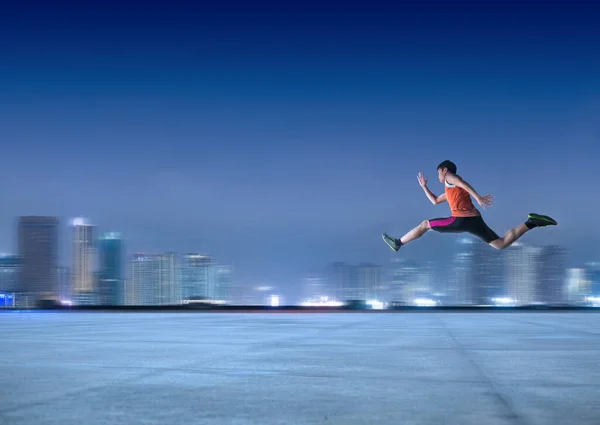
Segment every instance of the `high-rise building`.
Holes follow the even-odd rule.
[[[478,242],[473,238],[467,238],[458,239],[458,249],[452,261],[452,272],[447,290],[447,302],[456,305],[467,305],[474,304],[475,300],[474,291],[474,275],[473,271],[475,268],[475,244]]]
[[[125,300],[125,305],[156,305],[158,301],[160,292],[159,287],[160,276],[159,271],[159,263],[155,255],[142,253],[135,253],[132,257],[128,265],[128,274],[126,283]]]
[[[58,277],[57,276],[59,288],[59,299],[63,302],[72,302],[72,289],[70,268],[66,267],[58,267],[57,271]]]
[[[20,265],[21,263],[19,257],[16,255],[4,254],[0,254],[0,292],[15,293],[19,290],[19,279]]]
[[[174,253],[152,254],[136,253],[129,262],[128,278],[126,283],[125,300],[127,305],[144,305],[148,306],[163,305],[171,305],[179,302],[178,275],[176,256]]]
[[[590,291],[592,296],[596,298],[600,297],[600,262],[591,262],[587,263],[585,267],[587,276],[590,282]]]
[[[310,276],[302,279],[303,294],[301,302],[307,302],[316,303],[324,299],[328,299],[332,297],[330,295],[326,285],[326,279],[320,276]]]
[[[471,275],[472,286],[472,300],[475,305],[493,305],[497,299],[507,298],[506,277],[506,251],[498,251],[482,241],[476,240],[472,245],[473,251]]]
[[[424,261],[419,264],[419,266],[414,287],[414,297],[418,299],[431,299],[435,298],[434,294],[435,294],[437,287],[435,280],[435,263],[432,261]]]
[[[97,291],[95,275],[95,246],[94,235],[95,227],[87,222],[84,218],[77,218],[72,221],[72,283],[73,303],[76,305],[92,305],[97,303]]]
[[[333,262],[328,268],[327,276],[329,289],[333,295],[334,301],[345,302],[343,301],[358,300],[363,300],[360,298],[362,292],[358,285],[358,277],[357,268],[355,265],[351,265],[341,262]]]
[[[209,256],[196,253],[188,253],[183,255],[181,267],[181,274],[182,300],[197,299],[210,299],[211,288],[210,290],[212,258]]]
[[[380,301],[382,296],[381,279],[381,267],[377,265],[368,263],[362,263],[356,266],[357,279],[356,292],[352,294],[352,297],[347,299],[364,300],[364,301],[375,300]]]
[[[518,242],[506,249],[506,261],[507,297],[518,305],[527,305],[540,302],[540,287],[539,283],[540,277],[540,268],[542,248],[528,246]]]
[[[567,302],[572,305],[583,304],[587,297],[591,295],[590,281],[587,278],[585,268],[570,268],[566,270],[566,292]]]
[[[19,282],[19,293],[17,303],[25,307],[29,307],[41,300],[51,300],[58,301],[58,276],[57,272],[58,262],[58,218],[41,216],[21,216],[18,222],[18,253],[22,264]]]
[[[157,305],[172,305],[181,303],[181,290],[177,260],[177,256],[174,252],[170,252],[157,255],[159,278],[159,291]]]
[[[233,279],[233,270],[231,266],[225,265],[214,265],[213,267],[212,280],[214,288],[213,292],[214,300],[224,302],[231,302],[231,298],[230,293],[232,285]]]
[[[557,245],[551,245],[542,248],[540,255],[539,272],[539,287],[538,291],[539,297],[538,302],[551,305],[565,304],[566,300],[565,271],[567,267],[568,254],[566,249]]]
[[[392,258],[388,270],[388,292],[387,296],[388,300],[394,304],[411,305],[417,297],[416,288],[418,271],[419,273],[418,263],[412,260],[400,258]]]
[[[99,246],[99,286],[98,290],[99,298],[99,303],[105,305],[122,305],[125,303],[124,290],[123,267],[124,254],[123,249],[123,241],[120,234],[113,232],[103,233],[100,239]]]

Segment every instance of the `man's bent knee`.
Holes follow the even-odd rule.
[[[421,228],[428,230],[432,229],[431,228],[429,221],[430,220],[424,220],[420,225]]]
[[[495,240],[490,242],[489,245],[498,250],[504,250],[506,247],[503,239],[501,238]]]

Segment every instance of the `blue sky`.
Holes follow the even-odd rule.
[[[525,237],[532,243],[562,243],[572,249],[576,261],[596,258],[600,232],[600,202],[594,195],[600,155],[600,14],[597,6],[577,6],[575,2],[541,6],[466,3],[383,6],[370,4],[335,6],[306,3],[291,5],[226,3],[208,6],[103,4],[95,7],[64,3],[8,7],[0,19],[0,130],[3,209],[0,214],[0,250],[15,250],[15,216],[29,214],[88,217],[103,230],[123,231],[130,251],[206,251],[238,266],[240,274],[253,280],[274,281],[312,271],[333,260],[386,262],[390,253],[380,239],[382,230],[400,235],[423,219],[448,215],[447,206],[431,206],[416,183],[419,170],[429,176],[434,193],[443,189],[435,180],[435,166],[445,158],[457,162],[461,174],[481,192],[495,194],[497,204],[484,215],[499,234],[524,220],[530,211],[553,215],[561,224],[557,229],[539,229]],[[446,235],[428,235],[398,255],[417,258],[450,254],[456,238]]]

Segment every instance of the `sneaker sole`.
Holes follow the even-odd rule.
[[[557,222],[553,219],[550,217],[537,214],[533,213],[530,213],[528,216],[529,218],[543,221],[548,223],[552,225],[557,225]]]

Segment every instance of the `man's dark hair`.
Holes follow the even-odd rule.
[[[437,170],[447,168],[450,173],[455,174],[456,174],[457,170],[457,166],[451,161],[449,160],[445,160],[438,165]]]

